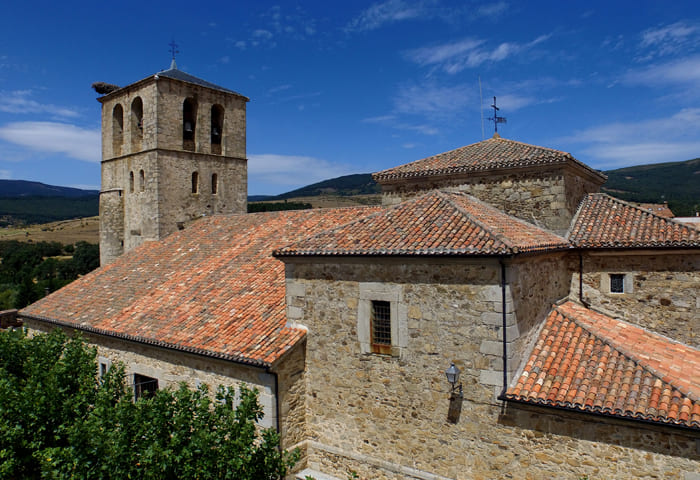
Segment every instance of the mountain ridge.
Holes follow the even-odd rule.
[[[604,171],[608,178],[601,191],[627,201],[646,203],[667,203],[676,216],[693,216],[700,208],[700,157],[686,161],[639,165]],[[0,226],[12,224],[18,220],[25,223],[38,223],[98,215],[98,191],[56,186],[22,180],[0,180]],[[249,202],[272,202],[320,196],[347,197],[362,195],[375,195],[380,193],[380,187],[372,178],[370,173],[347,175],[326,180],[277,195],[252,195],[247,198]]]

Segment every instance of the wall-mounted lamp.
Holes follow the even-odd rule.
[[[459,381],[460,369],[452,362],[450,366],[445,372],[447,379],[451,386],[451,392],[447,418],[448,422],[455,424],[458,423],[461,412],[462,404],[463,400],[462,385]]]
[[[451,391],[452,395],[462,396],[462,385],[459,381],[459,376],[461,372],[457,366],[452,362],[450,366],[445,372],[448,381],[451,385]]]

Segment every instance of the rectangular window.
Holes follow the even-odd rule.
[[[624,293],[624,284],[625,274],[610,274],[610,293]]]
[[[371,303],[371,335],[372,353],[391,354],[392,341],[391,334],[391,314],[389,301],[379,301],[373,300]]]
[[[104,377],[106,374],[108,370],[108,366],[107,363],[101,362],[100,361],[99,368],[99,374],[100,378]]]
[[[155,393],[158,389],[158,381],[157,379],[138,374],[134,374],[134,395],[136,400],[141,399],[139,398],[147,397]]]

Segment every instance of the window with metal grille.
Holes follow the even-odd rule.
[[[624,293],[624,280],[625,274],[610,274],[610,293]]]
[[[372,301],[371,307],[371,332],[372,338],[371,340],[373,353],[387,354],[391,354],[392,339],[391,336],[391,324],[390,301]]]
[[[143,397],[147,397],[155,393],[158,389],[158,381],[157,379],[138,374],[134,374],[134,391],[135,399],[137,400]]]

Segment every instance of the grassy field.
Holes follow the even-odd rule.
[[[27,226],[22,228],[0,228],[0,240],[15,240],[29,242],[59,242],[63,244],[73,244],[79,241],[83,241],[94,244],[99,243],[99,217],[95,216],[80,219],[66,220],[36,225]]]

